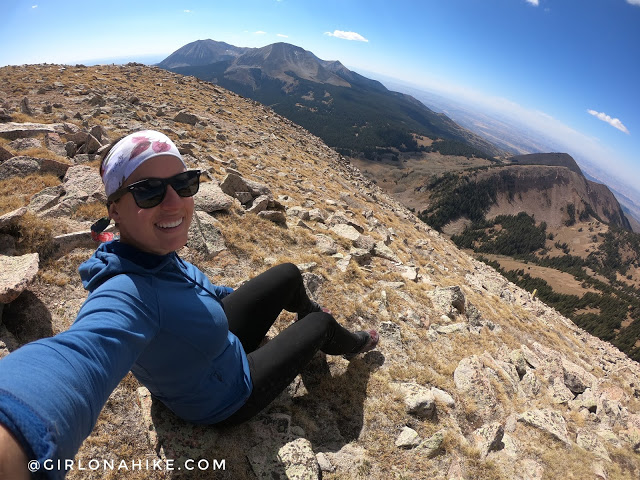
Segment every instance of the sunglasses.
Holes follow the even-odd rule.
[[[190,197],[196,194],[199,190],[200,176],[201,170],[189,170],[167,178],[149,178],[135,182],[125,187],[120,188],[110,195],[107,200],[107,206],[118,200],[126,194],[131,192],[138,207],[145,209],[152,208],[160,204],[166,195],[167,187],[169,184],[180,197]]]

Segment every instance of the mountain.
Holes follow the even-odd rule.
[[[188,245],[177,253],[203,270],[214,283],[236,287],[274,263],[293,262],[301,267],[309,293],[349,328],[376,327],[382,335],[379,349],[349,363],[341,357],[320,354],[272,405],[253,421],[227,428],[193,425],[177,419],[128,374],[107,401],[91,434],[78,453],[67,480],[92,480],[111,476],[128,479],[370,478],[521,480],[547,478],[640,479],[640,366],[607,341],[598,339],[540,300],[540,296],[517,286],[485,263],[479,262],[423,222],[315,136],[269,109],[208,82],[141,65],[99,66],[30,65],[0,68],[0,85],[4,123],[0,123],[0,309],[0,357],[25,343],[69,328],[86,296],[76,268],[96,250],[88,227],[106,211],[95,151],[140,127],[161,130],[175,140],[189,167],[204,170]],[[624,347],[631,354],[637,335],[640,310],[616,303],[617,292],[597,309],[584,308],[583,319],[588,327],[591,314],[613,310],[615,322],[624,314],[618,333],[636,332]],[[20,259],[39,259],[29,281],[11,283],[12,300],[4,297]],[[265,340],[292,324],[295,316],[285,311]],[[531,263],[521,268],[532,273],[538,267]],[[469,162],[449,156],[444,161]]]
[[[211,40],[199,40],[182,47],[157,65],[161,68],[207,80],[266,105],[320,137],[329,145],[346,154],[364,153],[372,160],[380,150],[420,151],[420,136],[443,139],[460,144],[477,156],[499,156],[505,152],[458,125],[445,115],[435,113],[410,95],[390,91],[379,82],[367,78],[348,69],[338,61],[324,61],[302,48],[285,43],[278,43],[259,48],[239,48]]]

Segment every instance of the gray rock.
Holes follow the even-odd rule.
[[[6,123],[0,123],[0,137],[12,140],[19,138],[33,137],[45,133],[54,133],[63,131],[61,124],[42,124],[26,122],[27,123],[21,123],[10,122]]]
[[[434,417],[436,410],[436,405],[434,396],[431,390],[415,383],[403,383],[398,386],[404,395],[404,401],[407,413],[421,419],[430,419]]]
[[[283,211],[277,211],[268,210],[257,213],[259,217],[270,221],[280,225],[286,225],[286,217]]]
[[[438,455],[441,451],[444,440],[444,431],[437,431],[434,435],[427,439],[422,442],[418,447],[420,453],[424,455],[428,458],[433,458]]]
[[[21,207],[17,209],[0,216],[0,228],[14,223],[22,217],[27,211],[27,207]]]
[[[1,163],[13,157],[14,157],[14,155],[3,147],[1,145],[0,147],[0,163]]]
[[[247,209],[247,212],[257,214],[268,209],[269,207],[270,199],[267,195],[262,195],[253,200],[251,207]]]
[[[195,210],[193,220],[189,229],[189,239],[188,244],[189,248],[200,252],[208,259],[212,258],[227,249],[221,230],[218,228],[219,222],[213,218],[206,212]]]
[[[310,441],[304,438],[293,439],[280,446],[281,439],[277,438],[265,440],[251,448],[247,453],[247,457],[254,473],[258,479],[271,479],[278,478],[296,480],[316,480],[321,478],[320,468]]]
[[[253,201],[253,197],[250,192],[236,192],[234,196],[242,205],[246,205]]]
[[[502,417],[503,410],[503,406],[498,403],[495,390],[491,382],[491,376],[483,364],[479,357],[474,355],[461,360],[454,372],[454,381],[460,395],[465,397],[465,404],[468,404],[474,412],[474,415],[487,423]]]
[[[314,209],[309,210],[309,219],[310,221],[314,221],[320,223],[325,223],[326,217],[326,216],[325,212],[318,208],[314,208]]]
[[[485,458],[490,451],[497,451],[503,448],[502,441],[504,434],[504,427],[498,422],[494,422],[480,428],[473,433],[474,442],[480,453],[481,458]]]
[[[409,449],[417,447],[420,444],[421,440],[417,432],[410,428],[405,426],[402,430],[395,443],[396,447],[404,449]]]
[[[568,436],[566,421],[563,416],[557,411],[552,409],[539,409],[525,412],[518,416],[518,421],[544,431],[568,446],[572,445]]]
[[[20,111],[25,114],[29,115],[33,115],[34,113],[33,109],[30,107],[28,98],[24,96],[20,103]]]
[[[353,226],[345,224],[336,224],[331,227],[331,230],[339,236],[354,242],[360,237],[360,232],[357,231]]]
[[[173,121],[179,123],[183,123],[191,125],[196,125],[194,124],[198,123],[199,119],[196,115],[188,113],[184,111],[180,111],[173,119]]]
[[[455,314],[456,312],[461,314],[465,313],[465,297],[459,286],[453,286],[449,287],[436,288],[434,291],[428,293],[428,295],[437,309],[447,315]]]
[[[221,190],[226,194],[232,197],[236,198],[236,193],[241,192],[248,192],[249,188],[244,179],[240,176],[234,173],[229,173],[224,178],[220,185]]]
[[[316,246],[320,252],[325,255],[333,255],[337,253],[337,247],[336,243],[332,238],[322,234],[315,235],[316,241]]]
[[[27,255],[8,257],[10,256],[0,255],[0,271],[3,273],[0,276],[0,304],[6,304],[11,302],[17,298],[28,286],[35,277],[38,271],[39,263],[39,257],[38,253],[25,254]]]
[[[230,209],[233,204],[234,200],[233,198],[223,192],[217,182],[201,182],[198,193],[194,197],[195,210],[211,213],[218,211],[226,211]]]
[[[20,151],[32,148],[42,148],[42,143],[38,139],[34,138],[20,138],[15,140],[14,140],[8,144],[8,147],[14,150]]]

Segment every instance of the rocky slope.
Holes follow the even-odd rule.
[[[95,153],[119,136],[140,128],[156,128],[175,139],[189,164],[206,170],[189,245],[179,253],[205,270],[214,282],[235,286],[276,262],[293,261],[303,270],[310,294],[350,327],[377,326],[383,339],[380,349],[354,361],[320,355],[274,404],[253,422],[229,429],[194,427],[174,418],[128,375],[114,391],[77,458],[86,466],[89,461],[164,461],[159,469],[72,471],[67,478],[225,478],[524,479],[563,478],[636,479],[640,474],[640,367],[616,349],[590,335],[483,264],[472,259],[361,175],[354,167],[312,135],[264,107],[208,83],[142,65],[82,67],[43,65],[0,68],[0,167],[0,301],[4,304],[0,332],[0,356],[28,341],[68,328],[85,296],[75,269],[95,248],[87,232],[90,224],[105,212]],[[272,332],[284,328],[294,317],[284,313]],[[204,470],[178,471],[176,465],[193,468],[201,459]],[[172,472],[165,462],[175,459]]]

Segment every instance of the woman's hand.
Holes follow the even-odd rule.
[[[27,465],[28,459],[21,446],[7,428],[0,424],[0,480],[30,480],[30,474]]]

